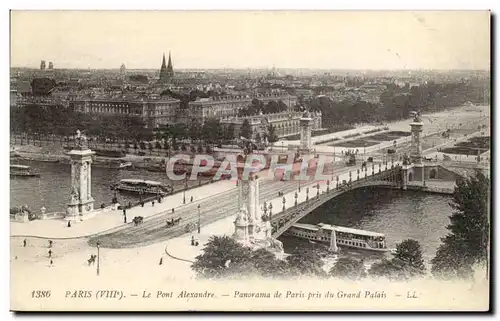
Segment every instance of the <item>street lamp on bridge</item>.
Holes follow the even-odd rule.
[[[198,234],[200,234],[200,230],[201,216],[200,210],[201,206],[199,203],[197,207],[198,211]]]
[[[267,204],[265,201],[263,205],[263,210],[264,214],[263,217],[264,219],[262,220],[268,220],[267,213]]]
[[[187,182],[187,175],[185,179],[185,184],[183,192],[183,204],[186,204],[186,198]]]
[[[100,243],[98,240],[96,244],[97,248],[97,276],[99,276],[100,270]]]

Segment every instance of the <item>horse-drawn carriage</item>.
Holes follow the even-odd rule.
[[[173,217],[171,220],[167,220],[167,228],[170,227],[171,227],[180,223],[181,219],[181,217],[179,217],[175,219]]]
[[[136,226],[143,223],[144,219],[142,216],[136,216],[132,221],[134,224]]]

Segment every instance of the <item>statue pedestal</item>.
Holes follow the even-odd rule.
[[[248,214],[245,208],[242,206],[240,209],[234,222],[235,230],[233,234],[233,239],[244,246],[250,246],[249,230],[248,229],[249,227],[247,218]]]
[[[92,157],[95,153],[86,147],[82,145],[78,148],[73,150],[68,153],[71,158],[71,199],[68,205],[65,220],[77,222],[91,217],[95,214],[93,206],[94,200],[91,194],[91,171]]]
[[[20,212],[15,214],[15,221],[21,223],[28,223],[29,221],[29,216],[27,212]]]
[[[91,217],[95,215],[93,206],[94,200],[90,199],[85,202],[81,201],[82,202],[73,201],[68,205],[66,213],[65,220],[72,221],[82,221]]]

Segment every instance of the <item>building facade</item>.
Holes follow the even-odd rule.
[[[237,116],[241,108],[244,109],[251,105],[253,99],[257,99],[266,104],[271,101],[283,101],[291,111],[297,103],[297,98],[286,93],[272,93],[274,94],[259,95],[250,95],[224,96],[198,99],[195,101],[189,102],[188,109],[181,115],[179,115],[179,121],[188,122],[194,119],[203,124],[208,118],[217,118],[217,119]]]
[[[300,133],[300,120],[303,114],[302,112],[289,112],[285,112],[261,115],[242,117],[228,117],[221,119],[221,123],[225,126],[233,125],[235,129],[234,133],[236,138],[239,138],[242,124],[247,119],[252,129],[252,139],[255,139],[258,132],[260,137],[266,134],[270,125],[272,125],[275,129],[275,133],[279,138],[283,137],[295,135]],[[311,114],[312,122],[312,130],[314,131],[322,128],[322,116],[320,112]]]
[[[176,115],[180,107],[180,100],[167,97],[152,96],[147,98],[105,98],[79,99],[72,102],[74,111],[99,116],[116,116],[139,117],[143,120],[148,128],[156,128],[165,125],[174,124],[176,120]]]

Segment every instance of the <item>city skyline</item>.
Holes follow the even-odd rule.
[[[11,11],[11,67],[39,68],[41,60],[52,61],[57,69],[118,69],[123,62],[128,69],[160,69],[162,54],[171,51],[174,69],[268,69],[274,66],[278,69],[369,70],[490,70],[490,15],[489,11],[408,12],[361,12],[235,11],[145,12],[123,11]]]

